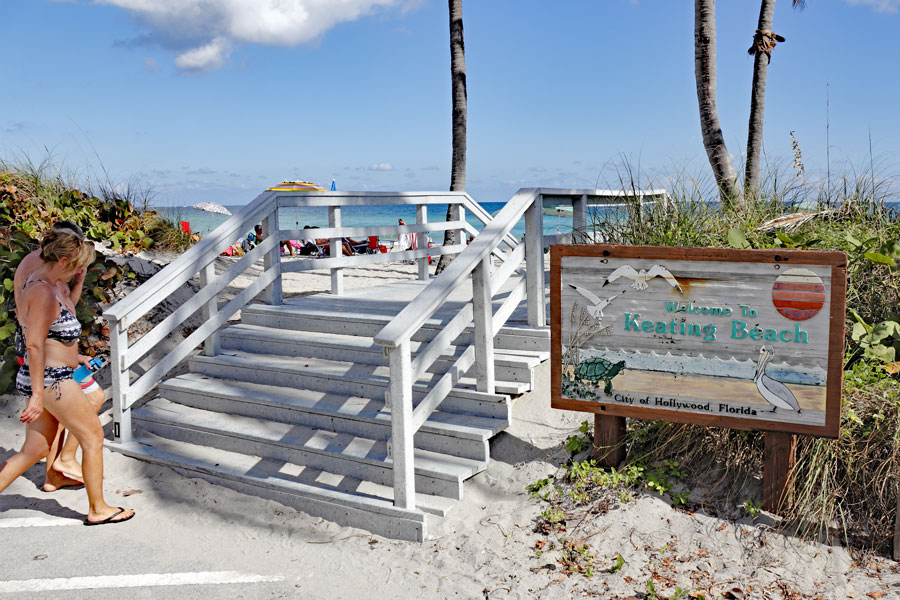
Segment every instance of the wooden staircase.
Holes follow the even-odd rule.
[[[463,494],[463,482],[487,467],[490,439],[509,425],[510,397],[532,389],[534,368],[549,357],[549,330],[509,322],[494,336],[495,393],[477,392],[474,373],[465,373],[414,436],[415,510],[394,506],[390,408],[384,403],[390,385],[386,354],[372,337],[394,318],[403,304],[377,303],[379,310],[373,312],[371,299],[360,293],[357,298],[327,294],[289,300],[280,305],[252,304],[241,310],[241,322],[220,331],[217,355],[195,355],[189,359],[189,373],[161,382],[157,397],[131,410],[135,436],[110,446],[127,455],[184,469],[241,491],[269,498],[316,516],[392,538],[422,541],[426,533],[426,514],[443,516]],[[469,326],[412,386],[414,407],[473,340],[473,329]],[[443,329],[449,318],[436,314],[417,331],[410,344],[413,356]]]
[[[109,324],[113,422],[110,448],[141,459],[171,465],[340,523],[394,538],[424,540],[427,514],[443,516],[463,493],[463,481],[487,467],[490,438],[510,424],[510,397],[532,389],[535,367],[549,356],[542,205],[568,197],[580,216],[591,190],[547,190],[531,188],[520,190],[493,216],[464,192],[405,191],[401,192],[266,190],[204,238],[103,313]],[[458,243],[366,255],[342,256],[340,239],[347,237],[418,235],[443,236],[444,231],[456,231]],[[416,261],[418,280],[391,283],[362,290],[344,290],[344,269]],[[415,224],[342,226],[343,208],[416,207]],[[284,300],[283,280],[292,273],[329,270],[331,293]],[[281,259],[279,240],[329,238],[332,255]],[[328,226],[315,230],[285,229],[279,224],[298,207],[327,213]],[[221,268],[220,254],[259,223],[264,241]],[[188,285],[192,290],[162,320],[144,319]],[[432,279],[427,260],[445,255],[455,256],[448,267]],[[449,220],[428,221],[429,207],[449,216]],[[171,371],[187,361],[190,373],[171,378]],[[510,231],[524,219],[524,237],[516,238]],[[234,284],[243,273],[251,273],[250,283]],[[240,325],[229,321],[240,312]]]

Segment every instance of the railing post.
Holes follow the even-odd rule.
[[[490,273],[492,262],[491,255],[487,255],[475,268],[472,273],[475,351],[476,381],[477,391],[491,393],[495,391],[495,379],[493,334],[493,315],[490,288]]]
[[[264,271],[268,271],[271,269],[277,269],[278,275],[269,286],[266,287],[264,295],[264,302],[271,305],[281,305],[283,301],[282,294],[281,266],[280,262],[280,240],[264,257]],[[276,203],[272,213],[265,217],[262,223],[263,239],[267,239],[274,235],[280,238],[280,234],[278,222],[278,207]]]
[[[219,334],[217,330],[204,341],[203,354],[207,356],[217,356],[220,352]],[[214,283],[216,279],[215,266],[215,260],[206,265],[200,272],[200,278],[201,288],[204,288]],[[204,322],[208,321],[216,317],[218,312],[218,296],[216,293],[202,308],[202,315]]]
[[[593,235],[588,236],[587,227],[587,195],[581,195],[580,197],[573,199],[573,243],[593,243]]]
[[[428,257],[423,257],[418,259],[418,279],[426,282],[429,278],[429,268]],[[421,204],[416,206],[416,220],[417,224],[427,224],[428,220],[427,213],[427,205]],[[416,235],[417,244],[415,249],[427,247],[427,232],[421,232]]]
[[[126,443],[132,440],[132,432],[130,408],[127,401],[130,381],[129,369],[124,366],[128,347],[127,330],[120,321],[108,318],[110,334],[110,349],[112,384],[113,434],[115,443]]]
[[[412,415],[412,370],[410,352],[410,343],[408,339],[401,341],[396,347],[384,349],[388,356],[390,372],[390,385],[389,396],[391,415],[391,450],[393,466],[394,505],[402,509],[415,510],[414,451],[413,446]]]
[[[451,204],[451,220],[456,221],[463,221],[465,218],[465,207],[460,203]],[[456,243],[465,246],[467,238],[466,237],[467,234],[465,229],[455,230],[455,237]]]
[[[343,268],[331,268],[331,293],[335,295],[343,295],[344,291],[343,286]],[[329,228],[341,227],[341,210],[339,206],[330,206],[328,210],[329,220]],[[330,238],[330,257],[338,257],[342,256],[343,244],[343,237]]]
[[[546,323],[546,315],[544,291],[544,255],[543,240],[542,195],[537,193],[535,200],[525,213],[526,232],[525,236],[526,250],[526,288],[528,324],[533,327],[543,327]]]

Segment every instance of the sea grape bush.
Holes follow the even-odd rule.
[[[0,164],[0,299],[0,395],[10,390],[18,366],[14,356],[13,337],[15,326],[13,299],[13,278],[16,269],[23,257],[38,247],[42,232],[59,220],[69,220],[79,225],[85,232],[87,238],[123,255],[133,254],[156,245],[178,250],[190,244],[189,238],[153,211],[137,209],[127,197],[109,192],[102,198],[83,192],[64,182],[60,176],[46,176],[45,170],[26,167],[10,167]],[[135,274],[125,265],[118,265],[98,252],[95,262],[87,270],[82,297],[76,308],[76,316],[84,327],[79,352],[92,356],[106,353],[108,341],[108,329],[99,315],[105,305],[114,299],[123,279],[135,279]]]

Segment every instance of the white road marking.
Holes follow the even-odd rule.
[[[77,525],[81,525],[82,521],[77,519],[46,517],[21,517],[19,518],[6,518],[0,519],[0,528],[36,527],[49,526]]]
[[[123,588],[167,586],[255,583],[281,581],[283,577],[240,573],[235,571],[217,571],[213,572],[200,572],[144,574],[62,578],[18,580],[0,582],[0,593],[16,593],[110,588]]]

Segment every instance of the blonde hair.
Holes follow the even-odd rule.
[[[77,259],[73,260],[73,267],[77,269],[85,268],[92,264],[94,261],[96,253],[93,243],[85,239],[82,243],[81,251]]]
[[[71,265],[77,269],[87,266],[94,258],[94,249],[92,245],[70,230],[52,228],[45,233],[41,241],[40,259],[46,262],[57,262],[64,257],[68,257]]]

